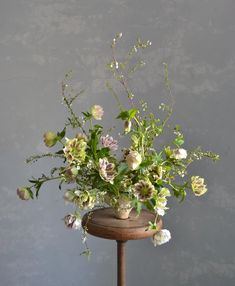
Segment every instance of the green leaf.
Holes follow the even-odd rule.
[[[157,230],[158,228],[157,224],[154,222],[153,224],[150,220],[149,223],[148,230]]]
[[[176,123],[174,130],[176,131],[180,131],[181,130],[181,126],[177,124]]]
[[[43,183],[43,182],[38,181],[35,186],[36,194],[35,193],[36,197],[37,198],[38,198],[40,189]]]
[[[92,114],[89,112],[82,112],[82,113],[84,116],[85,121],[90,120],[92,118]]]
[[[178,136],[180,137],[176,137],[173,141],[173,144],[177,145],[175,146],[180,146],[184,144],[184,141],[183,136]]]
[[[109,156],[110,149],[106,147],[107,148],[103,148],[98,151],[97,150],[97,155],[99,158],[103,158]]]
[[[123,111],[115,118],[125,120],[129,120],[133,119],[138,111],[137,109],[128,109],[130,110]]]
[[[161,151],[159,154],[156,154],[158,153],[154,154],[153,161],[158,164],[162,163],[163,162],[162,153]]]
[[[131,109],[128,111],[129,117],[129,119],[133,119],[138,111],[137,109]]]
[[[28,191],[31,198],[32,199],[34,199],[34,195],[31,189],[29,188],[27,188]]]
[[[115,118],[125,120],[129,119],[129,115],[128,111],[123,111]]]
[[[171,158],[169,157],[172,155],[172,151],[170,147],[171,146],[167,146],[167,148],[166,146],[164,150],[167,158]]]
[[[151,202],[152,201],[148,201],[144,202],[144,204],[147,208],[148,210],[153,211],[154,211],[154,208]]]
[[[186,192],[186,188],[187,188],[189,184],[190,183],[186,182],[183,184],[182,185],[173,183],[171,184],[173,188],[174,195],[178,198],[180,198],[180,202],[182,202],[185,198],[187,193]]]
[[[64,154],[64,151],[62,149],[54,153],[59,155],[61,154]]]
[[[118,172],[116,177],[115,180],[116,182],[116,180],[121,181],[123,177],[128,171],[128,166],[127,164],[123,162],[124,163],[120,163],[120,165],[118,167]]]
[[[66,133],[66,126],[61,132],[57,132],[57,139],[59,140],[63,139]]]
[[[97,145],[98,147],[100,135],[102,131],[102,126],[98,125],[95,125],[93,129],[91,131],[90,129],[91,134],[91,138],[88,144],[90,146],[92,153],[94,159],[97,160],[98,158],[97,149]]]
[[[142,203],[136,199],[133,201],[133,205],[136,210],[138,215],[140,215],[142,208]]]

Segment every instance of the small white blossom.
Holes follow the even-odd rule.
[[[158,215],[163,216],[165,215],[165,209],[159,208],[156,209]]]
[[[186,159],[187,157],[187,151],[185,149],[181,148],[177,149],[174,149],[172,154],[171,157],[177,160]]]
[[[104,110],[103,110],[102,106],[98,105],[94,105],[91,109],[91,113],[94,119],[98,120],[102,120],[103,114],[104,114]]]
[[[159,231],[154,235],[152,240],[155,247],[158,245],[161,245],[168,242],[171,238],[171,234],[169,230],[165,229],[163,229]]]

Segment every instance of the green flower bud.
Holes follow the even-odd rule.
[[[44,136],[44,142],[47,147],[51,147],[55,145],[57,142],[57,136],[54,132],[50,131],[49,131],[45,133],[44,132],[43,138]]]
[[[67,227],[75,230],[80,229],[81,225],[81,218],[79,214],[75,213],[76,214],[69,214],[64,217],[64,222]]]
[[[18,197],[22,200],[30,200],[28,199],[32,198],[32,194],[30,189],[25,187],[22,187],[17,189],[17,193]]]
[[[124,133],[126,134],[130,132],[131,130],[131,128],[132,124],[130,120],[128,120],[124,122]]]

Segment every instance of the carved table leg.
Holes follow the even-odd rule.
[[[117,286],[126,286],[126,280],[125,282],[126,274],[126,267],[125,250],[125,245],[126,241],[121,241],[117,240]]]

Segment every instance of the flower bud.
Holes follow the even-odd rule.
[[[78,174],[78,169],[75,167],[69,167],[65,170],[64,175],[64,176],[67,182],[70,183],[74,182],[76,178],[76,177]]]
[[[130,151],[128,155],[126,156],[126,160],[129,168],[130,170],[134,170],[138,168],[142,161],[141,155],[136,151]]]
[[[77,214],[69,214],[64,217],[64,222],[67,227],[73,229],[77,230],[78,229],[81,227],[81,219],[79,215]]]
[[[49,131],[45,133],[44,132],[43,138],[44,136],[44,142],[47,147],[51,147],[55,145],[57,141],[57,136],[54,132],[50,131]]]
[[[99,105],[94,105],[91,109],[91,113],[94,119],[98,120],[102,120],[103,115],[104,113],[103,108]]]
[[[124,123],[124,133],[126,134],[130,132],[131,130],[131,128],[132,124],[130,120],[126,120]]]
[[[73,202],[76,197],[76,196],[73,190],[67,190],[64,194],[64,200],[68,202]]]
[[[17,193],[18,197],[22,200],[29,200],[31,197],[31,192],[28,188],[24,187],[19,188],[17,189]]]

